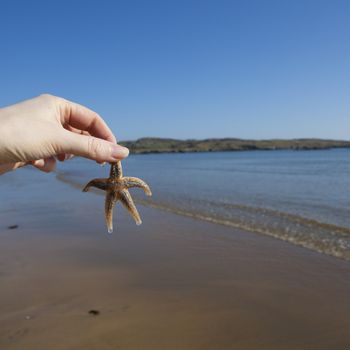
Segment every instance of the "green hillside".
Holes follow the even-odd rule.
[[[285,140],[281,139],[261,140],[246,140],[234,138],[213,139],[195,140],[183,140],[160,138],[142,138],[135,141],[125,141],[120,143],[130,149],[131,153],[172,153],[195,152],[237,151],[252,150],[279,150],[283,149],[302,150],[311,150],[337,148],[346,148],[350,147],[350,141],[329,140],[321,139],[295,139]]]

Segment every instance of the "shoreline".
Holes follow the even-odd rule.
[[[193,219],[212,223],[232,228],[243,231],[274,238],[290,244],[304,248],[318,253],[323,254],[349,262],[350,262],[350,256],[348,250],[343,251],[341,250],[343,242],[341,235],[339,239],[338,247],[324,247],[323,249],[319,248],[316,244],[305,241],[301,241],[295,242],[294,237],[284,236],[285,237],[260,229],[251,229],[242,225],[236,224],[231,221],[222,219],[218,219],[198,214],[194,214],[160,205],[149,203],[144,200],[135,200],[135,202],[140,203],[145,206],[153,208],[158,210],[167,212],[184,217],[188,217]],[[336,230],[341,229],[345,231],[345,235],[349,235],[349,229],[340,227],[330,224],[317,222],[317,224],[321,224],[327,227],[335,228]],[[311,223],[316,222],[316,220],[305,218],[301,218]]]
[[[332,244],[323,243],[320,238],[314,241],[306,234],[301,235],[300,232],[296,240],[295,236],[285,234],[283,235],[279,232],[275,232],[259,227],[252,228],[241,223],[237,223],[224,218],[219,218],[183,210],[159,203],[154,202],[151,198],[146,200],[135,197],[135,202],[154,209],[167,212],[184,217],[188,217],[193,219],[225,226],[240,230],[274,238],[288,243],[294,245],[302,247],[319,253],[324,254],[350,262],[350,253],[347,242],[350,240],[350,229],[348,228],[326,223],[316,221],[316,220],[283,212],[280,212],[279,215],[284,216],[288,219],[293,220],[301,225],[306,225],[311,227],[315,230],[320,230],[324,227],[333,234],[323,237],[326,242],[332,240]],[[56,178],[60,181],[76,189],[81,189],[81,183],[75,183],[72,179],[66,179],[64,175],[57,173]],[[100,196],[105,194],[102,191],[94,190],[90,192]],[[256,207],[256,211],[266,211],[269,209]]]
[[[111,235],[107,234],[104,226],[102,197],[93,195],[87,196],[52,179],[52,196],[39,200],[44,194],[39,195],[35,205],[28,207],[25,202],[31,194],[22,195],[23,206],[19,205],[18,198],[8,197],[5,210],[1,211],[0,298],[0,347],[9,350],[48,348],[53,350],[70,349],[97,349],[106,350],[111,348],[134,349],[220,349],[243,348],[249,350],[346,348],[350,347],[349,319],[350,266],[348,262],[302,248],[270,237],[177,215],[138,205],[144,223],[138,228],[121,206],[117,205],[115,213],[116,231]],[[99,316],[91,316],[88,310],[99,310]],[[10,231],[5,227],[18,223],[18,228]],[[68,196],[70,201],[63,206],[61,200]]]

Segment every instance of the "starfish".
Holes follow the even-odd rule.
[[[113,209],[118,199],[125,206],[135,221],[137,225],[141,225],[142,222],[139,213],[128,190],[129,188],[134,187],[142,188],[147,196],[151,196],[152,193],[148,185],[141,179],[134,177],[123,177],[121,162],[117,161],[116,163],[111,163],[111,166],[109,178],[96,179],[92,180],[84,187],[83,192],[87,192],[91,186],[106,191],[105,206],[105,218],[109,234],[113,232]]]

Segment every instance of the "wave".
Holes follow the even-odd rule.
[[[268,208],[257,207],[231,203],[224,203],[217,201],[202,200],[202,199],[171,198],[164,195],[151,199],[144,200],[136,195],[134,200],[142,205],[170,212],[178,215],[185,216],[200,220],[232,227],[239,229],[270,236],[316,251],[322,253],[330,255],[350,261],[350,228],[327,223],[297,215]],[[82,189],[84,184],[74,178],[74,173],[64,172],[60,172],[55,175],[57,179],[75,188]],[[101,192],[93,191],[97,194],[104,194]]]

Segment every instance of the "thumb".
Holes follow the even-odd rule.
[[[111,142],[91,136],[78,134],[68,131],[65,134],[64,141],[60,148],[60,153],[68,153],[84,157],[101,162],[115,162],[124,158],[128,156],[129,152],[127,148]]]

